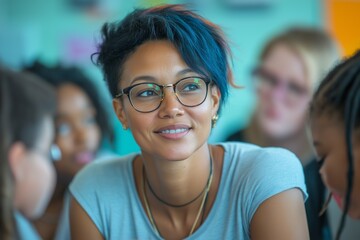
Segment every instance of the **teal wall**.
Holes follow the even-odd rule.
[[[254,8],[232,9],[225,6],[226,0],[189,0],[186,2],[194,2],[199,4],[195,8],[205,17],[222,27],[229,39],[234,55],[234,73],[237,84],[245,87],[240,90],[231,90],[229,100],[218,123],[211,136],[210,142],[222,141],[231,133],[244,126],[250,117],[255,101],[251,88],[251,80],[248,73],[256,63],[256,58],[264,41],[275,33],[293,25],[303,25],[322,26],[322,0],[273,0],[269,7],[260,9]],[[102,16],[96,16],[69,9],[65,0],[0,0],[0,40],[6,42],[5,46],[0,47],[0,59],[9,65],[17,67],[38,57],[49,64],[53,64],[64,57],[64,50],[63,46],[67,36],[75,35],[89,37],[90,41],[98,39],[98,31],[104,21],[120,19],[128,13],[135,7],[146,4],[144,0],[134,1],[120,0],[112,7],[113,11],[110,15]],[[117,152],[123,154],[138,150],[130,132],[122,130],[120,125],[112,113],[115,125]],[[105,96],[104,101],[108,102],[110,112],[111,103],[99,70],[91,64],[90,58],[77,63],[83,68],[97,81]],[[4,41],[10,31],[16,40],[20,42],[16,45],[10,40]],[[184,2],[182,1],[166,1],[170,2]]]

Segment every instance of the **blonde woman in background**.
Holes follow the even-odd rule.
[[[315,155],[306,131],[306,121],[308,108],[312,95],[322,78],[334,65],[339,57],[337,45],[331,37],[321,30],[310,28],[292,28],[274,37],[266,44],[261,53],[258,64],[253,73],[256,86],[258,101],[254,114],[248,127],[230,136],[227,140],[248,142],[265,147],[271,146],[282,147],[294,152],[301,161],[304,168],[305,179],[309,194],[309,198],[306,203],[306,208],[310,235],[310,239],[330,239],[330,232],[326,216],[318,217],[324,201],[325,189],[318,172],[319,168],[315,160]]]

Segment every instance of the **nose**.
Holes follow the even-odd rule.
[[[176,94],[173,90],[174,89],[169,87],[164,89],[164,97],[161,105],[159,109],[159,114],[160,118],[173,118],[181,116],[184,114],[184,110],[182,105],[178,100]]]
[[[286,86],[282,85],[277,85],[279,86],[274,86],[270,93],[271,97],[271,99],[278,101],[283,101],[286,97]]]
[[[85,128],[80,126],[78,126],[75,130],[75,144],[79,147],[85,147],[87,144],[87,133]]]

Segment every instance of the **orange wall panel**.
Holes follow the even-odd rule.
[[[334,36],[339,42],[342,48],[344,55],[348,56],[353,54],[356,50],[360,49],[360,0],[325,0],[327,15],[327,23],[330,30]]]

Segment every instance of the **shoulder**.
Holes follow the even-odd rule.
[[[117,173],[124,173],[128,171],[132,161],[137,154],[131,154],[122,157],[118,157],[113,159],[103,160],[98,160],[91,163],[85,166],[74,178],[73,183],[79,182],[85,179],[88,181],[94,181],[98,182],[103,177],[109,178],[116,177]]]
[[[287,169],[287,172],[299,172],[301,176],[303,171],[301,163],[295,155],[291,152],[285,149],[279,148],[263,148],[252,144],[244,143],[239,143],[232,142],[228,143],[221,143],[225,151],[225,160],[233,163],[231,164],[239,165],[239,168],[243,170],[240,172],[247,172],[251,173],[258,172],[263,172],[266,170],[268,173],[273,171],[277,172],[282,170]]]
[[[224,163],[226,174],[223,176],[231,183],[230,187],[232,192],[236,191],[237,197],[236,203],[244,210],[240,213],[245,221],[245,229],[249,229],[251,219],[258,208],[262,203],[271,197],[290,189],[298,189],[302,193],[304,200],[308,197],[305,184],[303,170],[301,163],[294,154],[287,150],[279,148],[262,148],[252,144],[236,143],[222,143],[225,150]]]
[[[305,199],[307,196],[303,168],[299,159],[294,154],[287,150],[280,148],[262,148],[252,144],[236,143],[226,143],[221,144],[225,150],[224,162],[228,172],[232,172],[231,177],[237,179],[237,184],[236,188],[240,188],[242,192],[247,190],[249,195],[256,194],[256,197],[265,198],[291,188],[299,188],[303,193]]]
[[[132,168],[132,161],[137,154],[132,154],[125,156],[110,160],[98,161],[91,163],[83,168],[75,177],[70,185],[70,193],[78,199],[76,196],[93,194],[99,192],[106,192],[107,190],[111,191],[111,188],[116,185],[118,188],[125,187],[126,183],[131,180]]]
[[[240,142],[244,141],[243,130],[241,130],[239,131],[234,133],[229,136],[226,140],[227,141],[240,141]]]
[[[116,211],[114,206],[120,207],[125,204],[134,189],[132,174],[132,162],[136,155],[137,154],[133,154],[111,160],[96,161],[86,166],[76,175],[69,188],[71,195],[87,214],[103,235],[109,224],[109,222],[103,220],[110,219],[111,212]]]

